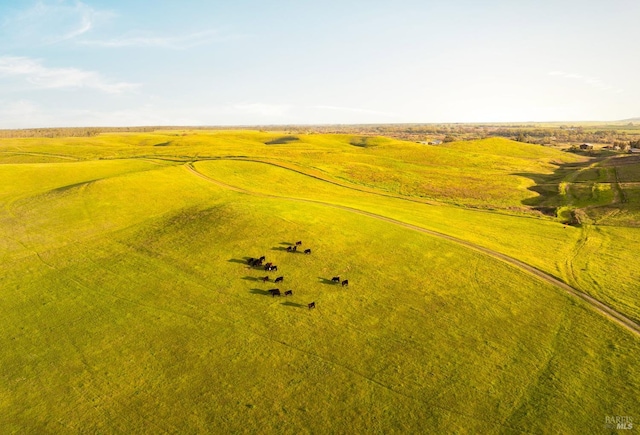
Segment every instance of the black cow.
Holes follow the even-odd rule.
[[[348,280],[344,280],[344,282],[343,280],[341,284],[344,288],[344,286],[348,286],[349,283]]]
[[[340,282],[340,277],[338,276],[334,277],[330,280],[333,282],[338,283]]]
[[[277,271],[278,269],[278,267],[274,265],[266,267],[265,266],[265,270],[270,271]]]
[[[269,276],[265,276],[261,278],[260,279],[264,282],[270,281],[269,280]]]
[[[308,306],[309,309],[315,308],[315,302],[311,302],[313,303],[309,303]]]
[[[293,252],[297,252],[297,246],[293,246],[292,251]]]
[[[286,252],[290,252],[294,249],[293,248],[292,246],[288,246],[286,250],[288,251]]]
[[[281,295],[281,293],[279,289],[270,289],[269,292],[272,296],[273,297],[277,296],[280,297]]]
[[[250,257],[247,261],[247,264],[252,265],[253,265],[253,263],[255,259],[251,257],[251,259]]]
[[[265,256],[261,256],[259,259],[260,263],[261,262],[265,260]]]
[[[296,245],[300,245],[303,243],[300,241],[298,241],[294,244]]]
[[[292,296],[292,290],[289,290],[285,291],[284,295],[287,296]]]
[[[305,251],[304,249],[304,254],[311,254],[311,249],[306,249]]]
[[[272,265],[272,263],[267,263],[266,265],[265,263],[264,269],[265,271],[270,270],[270,269]]]
[[[284,277],[282,276],[278,277],[274,280],[275,283],[282,282],[283,282]]]

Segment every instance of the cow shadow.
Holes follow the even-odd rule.
[[[297,303],[289,302],[284,302],[280,305],[287,306],[298,308],[305,308],[305,306],[301,304]]]
[[[266,290],[258,289],[253,288],[248,292],[252,294],[256,294],[268,296],[272,295]]]
[[[245,276],[242,278],[241,279],[249,281],[261,281],[261,278],[249,276]]]
[[[228,260],[228,262],[244,264],[247,265],[247,259],[250,257],[245,257],[245,259],[244,260],[240,259],[237,259],[233,258]]]
[[[280,242],[280,245],[292,246],[294,245],[293,243],[285,242]]]
[[[272,247],[271,250],[276,251],[287,251],[287,248],[286,247],[278,246],[276,247]]]
[[[327,279],[323,277],[318,277],[318,278],[320,281],[320,283],[330,285],[335,285],[339,284],[339,283],[331,281],[330,279]]]

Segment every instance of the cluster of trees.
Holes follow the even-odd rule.
[[[590,126],[579,126],[546,124],[383,124],[381,125],[336,125],[314,126],[286,126],[282,128],[302,134],[310,132],[367,135],[381,135],[409,141],[426,141],[437,138],[446,142],[457,140],[469,140],[482,139],[488,137],[502,137],[523,142],[545,145],[580,143],[612,144],[616,141],[635,141],[640,140],[640,125]]]

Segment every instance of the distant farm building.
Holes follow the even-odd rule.
[[[582,150],[591,150],[593,149],[593,145],[588,143],[582,143],[584,144],[580,144],[579,147]]]

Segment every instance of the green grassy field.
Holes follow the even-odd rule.
[[[171,133],[103,135],[89,138],[0,140],[0,311],[3,316],[0,353],[0,428],[9,433],[125,432],[370,433],[601,433],[606,415],[639,415],[640,338],[580,299],[498,257],[403,224],[431,230],[518,259],[589,294],[632,319],[639,320],[640,232],[634,225],[636,167],[606,160],[601,171],[589,167],[594,162],[551,149],[495,140],[429,147],[382,138],[312,135],[282,144],[264,145],[287,135],[281,132],[176,132]],[[579,208],[618,208],[627,221],[602,220],[573,227],[531,209],[529,202]],[[246,266],[246,258],[263,255],[276,264],[285,280],[280,290],[293,289],[293,297],[272,298],[266,291],[277,286],[257,279],[267,272]],[[598,192],[598,201],[578,188],[578,184],[619,184],[627,201]],[[543,179],[548,185],[566,182],[569,195],[542,195],[534,189]],[[286,253],[287,245],[298,240],[313,254]],[[335,274],[351,282],[347,289],[329,282]]]

